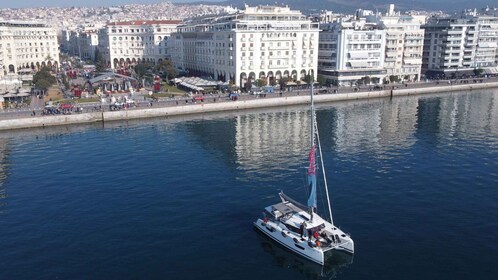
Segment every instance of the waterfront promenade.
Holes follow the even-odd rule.
[[[0,113],[0,130],[16,129],[98,122],[116,121],[155,117],[171,116],[252,109],[270,107],[289,106],[309,103],[309,89],[303,90],[287,91],[268,94],[264,97],[252,95],[241,95],[237,101],[232,101],[225,95],[205,95],[204,101],[193,102],[192,98],[171,98],[161,99],[157,102],[141,102],[139,107],[125,109],[117,111],[109,111],[109,106],[99,106],[99,104],[89,104],[84,107],[83,113],[74,113],[67,115],[52,115],[48,116],[32,115],[32,110],[19,110]],[[461,91],[469,91],[479,89],[498,88],[498,78],[494,77],[452,81],[446,80],[405,84],[387,85],[381,88],[375,89],[371,86],[364,86],[356,88],[331,88],[315,90],[316,97],[314,102],[321,103],[374,98],[395,97],[399,96]]]

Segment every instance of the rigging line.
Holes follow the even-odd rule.
[[[324,180],[325,189],[327,200],[328,208],[330,216],[330,221],[332,225],[334,224],[332,215],[330,199],[329,197],[327,180],[324,167],[323,158],[320,140],[317,124],[315,118],[314,125],[315,126],[316,126],[315,132],[317,135],[318,150],[319,152],[322,172]]]

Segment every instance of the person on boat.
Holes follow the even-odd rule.
[[[306,225],[306,223],[307,222],[303,221],[300,227],[300,235],[302,239],[305,233]]]
[[[318,230],[315,230],[313,234],[313,236],[317,241],[320,237],[320,235]]]

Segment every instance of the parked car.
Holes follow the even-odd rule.
[[[203,102],[205,98],[204,97],[204,96],[199,94],[199,95],[194,96],[194,100],[196,101],[200,101]]]
[[[69,103],[62,103],[59,105],[59,109],[64,110],[72,110],[74,107],[74,105]]]

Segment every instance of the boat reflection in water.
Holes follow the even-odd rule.
[[[353,263],[353,255],[342,251],[333,251],[331,256],[328,257],[324,265],[320,265],[316,263],[294,254],[275,242],[255,228],[258,238],[261,243],[261,248],[273,257],[274,264],[283,268],[290,268],[297,271],[305,277],[305,279],[332,279],[336,277],[340,269],[343,269]]]

